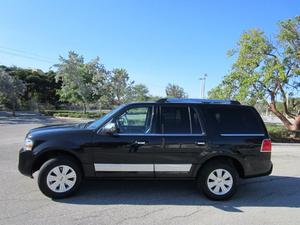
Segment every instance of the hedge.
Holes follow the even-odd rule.
[[[58,117],[63,117],[80,118],[90,118],[95,119],[99,118],[105,114],[106,113],[100,112],[85,112],[87,113],[77,111],[65,110],[46,110],[42,112],[44,115]]]

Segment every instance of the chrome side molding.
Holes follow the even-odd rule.
[[[192,164],[121,164],[101,163],[94,163],[94,168],[96,172],[189,172],[192,166]]]
[[[246,136],[244,137],[251,136],[255,136],[253,137],[258,136],[265,136],[265,134],[256,134],[252,133],[246,134],[237,134],[239,133],[233,134],[223,133],[219,135],[222,135],[220,136],[233,137],[238,137],[238,136],[242,137]]]

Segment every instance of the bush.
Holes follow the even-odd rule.
[[[42,113],[45,115],[49,116],[60,117],[80,118],[90,118],[95,119],[99,118],[105,114],[102,112],[88,112],[84,113],[79,111],[63,110],[44,110]]]
[[[290,131],[282,125],[278,124],[272,124],[266,123],[266,127],[270,136],[272,141],[276,142],[293,143],[300,143],[300,139],[299,137],[295,137],[295,133],[291,131]]]

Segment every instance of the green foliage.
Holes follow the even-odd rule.
[[[299,129],[300,124],[296,124],[292,125],[283,114],[283,112],[292,118],[296,118],[299,108],[299,104],[293,104],[294,107],[289,109],[287,106],[287,96],[291,97],[299,95],[300,83],[300,71],[299,67],[300,59],[300,16],[293,19],[283,21],[279,23],[279,32],[274,41],[267,38],[263,31],[256,29],[250,30],[242,34],[236,48],[230,51],[229,55],[236,55],[236,60],[232,67],[230,72],[224,78],[221,84],[209,91],[209,98],[230,98],[238,100],[244,103],[253,105],[258,102],[262,102],[266,103],[272,112],[281,119],[287,128],[296,130]],[[278,100],[283,101],[284,111],[280,112],[276,105]]]
[[[104,115],[104,112],[85,112],[87,113],[82,112],[67,110],[44,110],[43,113],[44,114],[48,116],[61,117],[79,118],[90,118],[95,119],[99,118]]]
[[[263,31],[257,29],[253,29],[242,34],[236,49],[231,50],[231,54],[237,55],[237,60],[233,65],[230,73],[224,77],[223,82],[209,92],[209,97],[226,98],[234,98],[243,102],[252,104],[261,99],[267,101],[271,91],[280,97],[283,93],[280,91],[279,86],[282,86],[289,96],[293,96],[297,91],[300,86],[299,77],[299,58],[298,56],[300,48],[300,41],[296,39],[291,39],[299,35],[299,18],[297,17],[293,20],[285,21],[280,23],[280,31],[276,40],[279,44],[276,46],[266,37]],[[292,44],[292,43],[297,42],[299,43]]]
[[[134,82],[129,80],[129,75],[125,69],[122,69],[119,68],[115,69],[111,72],[110,83],[113,101],[114,99],[116,102],[116,104],[121,104],[127,102],[130,98],[132,94],[131,92],[132,90],[132,86]]]
[[[13,111],[13,116],[15,113],[15,111],[21,96],[25,91],[26,90],[26,86],[25,85],[22,81],[15,77],[11,76],[7,72],[2,69],[0,69],[0,92],[1,100],[9,106]]]
[[[167,97],[174,98],[187,98],[188,96],[186,92],[185,92],[183,88],[178,85],[172,84],[169,83],[166,88],[165,90],[166,94]]]
[[[120,104],[137,101],[154,101],[163,97],[157,96],[150,96],[148,87],[143,84],[134,84],[126,70],[121,68],[116,68],[111,71],[106,70],[104,66],[100,62],[98,57],[86,63],[83,57],[74,52],[70,51],[67,58],[59,57],[59,63],[53,66],[58,70],[44,73],[44,72],[38,69],[27,69],[12,67],[0,66],[0,68],[8,72],[10,77],[20,80],[25,84],[26,90],[19,95],[20,108],[23,110],[35,110],[44,111],[47,109],[53,109],[68,108],[77,109],[82,106],[85,113],[87,108],[100,109],[108,109]],[[170,97],[188,97],[183,89],[177,85],[169,85],[166,90]],[[61,115],[81,116],[73,112],[55,112]],[[6,101],[3,96],[0,96],[0,102]]]
[[[24,69],[16,67],[10,67],[0,66],[0,67],[10,75],[22,81],[26,85],[26,89],[24,93],[20,96],[20,100],[22,108],[32,110],[39,109],[43,109],[43,107],[56,107],[60,104],[59,97],[56,93],[59,88],[60,90],[61,83],[57,83],[55,80],[55,72],[51,71],[45,73],[40,70]],[[38,108],[32,106],[33,101]]]
[[[67,101],[71,103],[77,103],[82,104],[85,112],[89,103],[94,103],[97,99],[103,95],[105,87],[105,83],[107,79],[107,74],[103,65],[99,63],[99,57],[87,63],[84,62],[84,58],[80,56],[74,52],[70,51],[67,59],[61,57],[59,58],[60,62],[59,64],[55,65],[57,69],[56,80],[57,82],[61,82],[62,86],[58,93],[60,94],[61,100]]]
[[[127,101],[134,102],[144,101],[148,101],[150,99],[149,92],[148,88],[145,85],[141,84],[136,84],[138,85],[133,85],[128,92],[127,97]]]

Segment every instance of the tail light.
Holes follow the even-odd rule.
[[[271,152],[272,150],[272,144],[270,139],[265,139],[262,141],[261,150],[259,151],[264,152]]]

